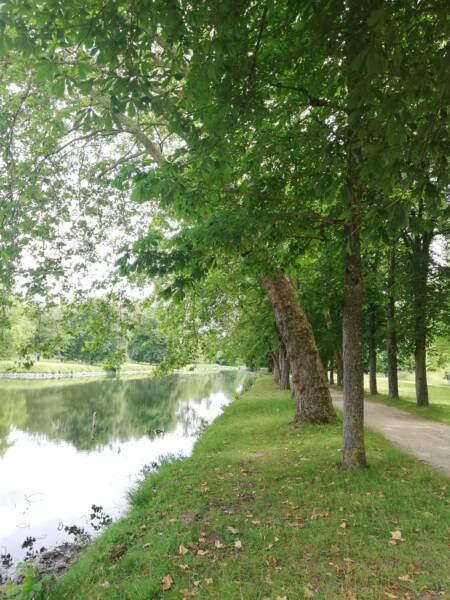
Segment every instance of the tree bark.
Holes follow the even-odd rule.
[[[363,285],[360,249],[359,220],[355,215],[358,206],[357,199],[353,198],[352,208],[354,212],[354,218],[345,227],[345,237],[347,244],[345,259],[343,322],[343,367],[344,379],[343,383],[344,401],[343,432],[342,466],[346,468],[352,468],[365,466],[366,462],[364,442],[364,410],[363,377]]]
[[[337,383],[338,387],[343,385],[343,362],[341,349],[335,352],[336,360]]]
[[[377,367],[376,336],[376,318],[375,307],[371,306],[369,309],[368,345],[369,357],[369,380],[370,394],[375,395],[378,393],[377,388],[377,381],[376,377]]]
[[[415,237],[413,241],[412,268],[413,268],[414,320],[415,362],[415,375],[416,403],[420,406],[428,406],[429,402],[427,381],[426,360],[427,320],[427,284],[429,264],[429,250],[432,237],[431,234],[423,234]]]
[[[273,367],[272,370],[273,377],[278,386],[279,384],[280,386],[281,377],[279,359],[278,353],[274,352],[272,352]]]
[[[335,419],[335,412],[333,408],[324,370],[315,341],[312,329],[300,304],[293,286],[289,278],[280,273],[273,277],[261,279],[261,283],[268,296],[274,310],[277,326],[285,346],[292,373],[291,386],[296,405],[294,423],[321,423],[330,422]]]
[[[279,353],[280,377],[279,386],[280,384],[281,389],[290,389],[290,366],[285,347],[282,341]]]
[[[397,335],[395,313],[395,285],[396,271],[395,248],[391,248],[388,254],[387,300],[387,358],[388,380],[388,396],[392,399],[399,399],[398,384],[397,342]]]

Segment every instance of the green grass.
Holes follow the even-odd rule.
[[[369,388],[367,375],[365,381],[366,397],[372,400],[381,401],[389,405],[397,407],[426,418],[450,424],[450,385],[443,383],[439,385],[429,385],[429,407],[421,407],[416,405],[415,390],[414,382],[399,381],[399,388],[400,400],[390,400],[387,395],[388,387],[387,378],[383,377],[377,377],[377,383],[379,394],[375,395],[370,395],[368,391]]]
[[[10,370],[17,372],[46,373],[62,373],[85,372],[95,372],[104,370],[102,364],[90,364],[78,362],[51,360],[44,359],[34,363],[30,369],[18,368],[14,360],[0,360],[0,372],[4,372]],[[151,371],[151,366],[147,364],[130,362],[126,362],[121,367],[122,371],[132,370],[135,371]]]
[[[78,561],[45,597],[52,600],[143,600],[195,598],[211,600],[315,599],[320,600],[343,599],[432,598],[448,586],[447,534],[448,522],[448,479],[403,453],[374,432],[367,431],[367,446],[370,468],[351,472],[340,470],[341,425],[290,427],[294,407],[289,393],[276,388],[269,376],[260,376],[250,390],[233,402],[205,433],[188,460],[171,463],[147,479],[133,495],[130,514],[113,525],[84,552]],[[391,545],[391,532],[399,530],[403,540]],[[163,592],[162,578],[174,580],[169,589]]]

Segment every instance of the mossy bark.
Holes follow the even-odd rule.
[[[315,341],[313,332],[309,322],[301,306],[294,288],[289,278],[280,273],[273,277],[261,279],[261,283],[268,296],[273,308],[278,329],[284,343],[292,374],[291,387],[296,404],[295,423],[321,423],[332,422],[335,418],[335,414],[326,380],[326,376]]]
[[[363,281],[360,252],[359,222],[356,218],[345,226],[345,235],[347,242],[347,249],[345,259],[344,292],[343,323],[343,365],[344,379],[343,383],[344,401],[343,434],[342,465],[345,469],[366,466],[364,439],[364,409],[363,374]]]

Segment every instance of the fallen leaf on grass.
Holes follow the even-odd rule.
[[[347,527],[347,522],[345,521],[343,521],[341,522],[339,527],[343,529],[346,529]]]
[[[196,595],[197,594],[197,590],[190,590],[186,588],[185,588],[181,590],[181,593],[183,597],[192,597]]]
[[[178,567],[181,571],[186,572],[189,570],[189,566],[186,564],[180,564]]]
[[[183,544],[179,545],[179,549],[178,550],[180,555],[185,556],[189,551]]]
[[[197,555],[202,556],[203,556],[209,553],[209,551],[208,550],[204,550],[200,549],[197,551]]]
[[[213,578],[205,578],[205,583],[209,585],[213,583]]]
[[[233,527],[229,526],[228,528],[227,526],[227,530],[231,532],[234,536],[235,535],[239,533],[239,530]]]
[[[218,540],[216,540],[214,544],[214,547],[218,549],[220,549],[224,548],[224,544],[222,543]]]
[[[170,590],[172,588],[174,581],[171,575],[166,575],[161,578],[161,582],[162,588],[164,591]]]
[[[240,540],[236,540],[234,544],[234,547],[237,549],[242,549],[242,542]]]
[[[392,600],[395,600],[399,597],[389,592],[385,591],[384,594],[386,597]]]
[[[412,581],[412,576],[408,574],[406,574],[401,576],[400,576],[397,578],[401,581]]]
[[[390,544],[395,545],[398,543],[396,542],[401,542],[406,541],[402,537],[401,531],[398,529],[391,532],[391,538],[389,541]]]

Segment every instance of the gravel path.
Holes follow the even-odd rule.
[[[366,425],[380,432],[390,441],[409,452],[422,461],[450,476],[450,426],[445,424],[422,418],[402,410],[377,402],[365,400],[365,421]],[[339,409],[343,410],[343,397],[341,393],[331,390],[333,404]]]

